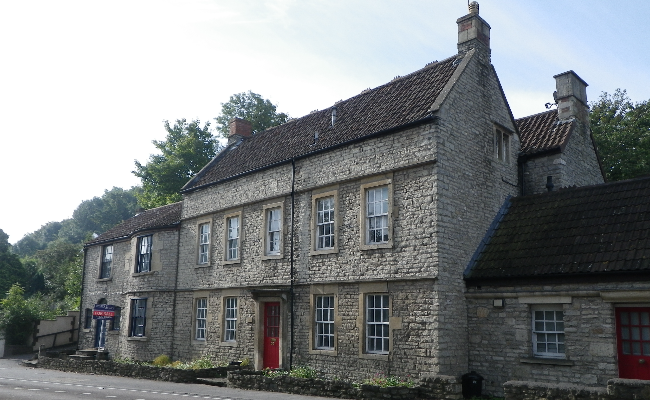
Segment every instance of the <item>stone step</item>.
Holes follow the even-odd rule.
[[[80,360],[94,360],[97,358],[93,355],[87,355],[73,354],[75,355],[70,355],[67,357]]]

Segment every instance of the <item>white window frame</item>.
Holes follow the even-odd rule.
[[[336,338],[335,329],[335,296],[332,294],[325,294],[323,295],[316,295],[314,299],[314,349],[331,351],[336,349],[335,342]]]
[[[197,264],[201,265],[205,265],[209,264],[210,260],[210,246],[211,226],[211,222],[201,222],[198,226],[198,257]]]
[[[323,197],[316,200],[316,250],[329,250],[335,247],[335,201],[334,196],[329,196],[327,197]]]
[[[135,273],[144,273],[149,272],[153,269],[151,268],[152,260],[153,235],[147,235],[138,237],[137,242],[137,252]]]
[[[541,304],[531,306],[531,318],[532,344],[533,356],[543,358],[566,358],[565,335],[563,312],[563,308],[561,304]],[[547,346],[543,351],[537,348],[542,346]],[[550,347],[554,351],[548,351]]]
[[[236,342],[237,338],[237,330],[238,308],[238,297],[224,297],[224,331],[223,342]]]
[[[224,253],[223,257],[224,264],[240,263],[241,256],[243,233],[243,223],[241,210],[224,215]],[[231,221],[237,220],[237,230],[232,230]]]
[[[382,248],[392,248],[393,244],[393,196],[392,179],[385,179],[361,185],[360,200],[360,228],[361,239],[360,248],[364,250]],[[383,225],[387,225],[380,228],[385,232],[380,241],[371,239],[376,236],[376,222],[380,217]],[[379,191],[382,193],[381,203],[385,205],[376,210],[377,202],[373,195]],[[386,198],[383,198],[384,193]]]
[[[277,255],[280,253],[281,231],[281,220],[282,222],[281,209],[279,208],[271,208],[266,210],[267,216],[267,226],[266,235],[267,233],[266,254],[269,255]]]
[[[391,335],[390,322],[391,307],[389,294],[385,293],[370,293],[365,295],[365,352],[369,354],[376,354],[385,355],[389,354],[390,350]],[[377,328],[382,331],[377,333]],[[379,299],[379,305],[377,302]]]
[[[194,338],[195,340],[204,341],[207,339],[207,321],[208,299],[207,297],[196,298],[195,305],[195,333]]]
[[[510,133],[500,127],[494,127],[494,137],[495,157],[500,160],[506,163],[510,163]]]
[[[129,337],[146,337],[147,319],[147,298],[132,298],[130,306],[130,312],[131,314],[129,324]]]
[[[310,255],[326,254],[338,252],[338,229],[339,225],[338,208],[338,187],[333,190],[330,188],[312,192],[312,204],[311,233],[312,242],[311,245]],[[329,247],[324,246],[324,235],[320,235],[326,229],[332,229],[328,235],[331,240]],[[331,199],[331,208],[324,210],[322,204],[329,199]],[[319,217],[327,215],[331,219],[326,224],[324,220]]]
[[[111,245],[107,245],[102,248],[102,255],[100,265],[100,270],[99,279],[109,279],[111,276],[112,270],[113,256],[114,248],[112,244]]]
[[[284,201],[274,201],[274,202],[263,205],[262,211],[263,213],[262,217],[263,225],[260,230],[261,234],[260,238],[262,243],[261,254],[261,260],[280,259],[284,257],[284,238],[285,234],[284,213]],[[271,217],[274,212],[279,212],[279,225],[274,226],[272,231],[271,228]],[[277,235],[277,249],[271,252],[271,244],[274,235]]]

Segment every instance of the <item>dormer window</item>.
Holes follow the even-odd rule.
[[[506,163],[510,163],[510,135],[502,129],[496,127],[494,131],[495,133],[494,141],[495,151],[495,155],[497,159],[502,161]]]

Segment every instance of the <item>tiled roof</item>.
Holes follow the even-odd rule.
[[[90,246],[96,244],[119,239],[127,238],[136,233],[143,231],[176,226],[180,223],[182,206],[182,202],[179,202],[144,211],[114,227],[96,238],[86,243],[85,246]]]
[[[335,126],[331,126],[332,108],[315,112],[247,138],[238,144],[227,147],[215,159],[184,187],[183,191],[190,190],[241,174],[283,162],[363,137],[418,121],[430,115],[430,109],[450,79],[460,63],[457,55],[442,61],[432,63],[413,73],[395,79],[388,83],[343,101],[336,103],[337,115]],[[318,140],[314,140],[318,132]]]
[[[532,155],[556,149],[562,149],[565,145],[575,124],[574,120],[563,121],[559,121],[557,115],[557,110],[551,110],[549,111],[515,120],[520,134],[521,152],[525,155]]]
[[[578,188],[573,188],[537,195],[513,198],[507,212],[496,229],[488,234],[487,243],[469,266],[466,275],[467,279],[479,279],[580,275],[591,275],[599,273],[650,272],[650,177]]]

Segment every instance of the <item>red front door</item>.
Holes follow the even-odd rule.
[[[619,374],[619,378],[650,380],[650,308],[646,307],[622,307],[616,309],[617,342],[618,352]]]
[[[266,302],[264,308],[264,345],[263,368],[269,368],[274,369],[279,368],[280,343],[279,339],[280,333],[280,302]]]

